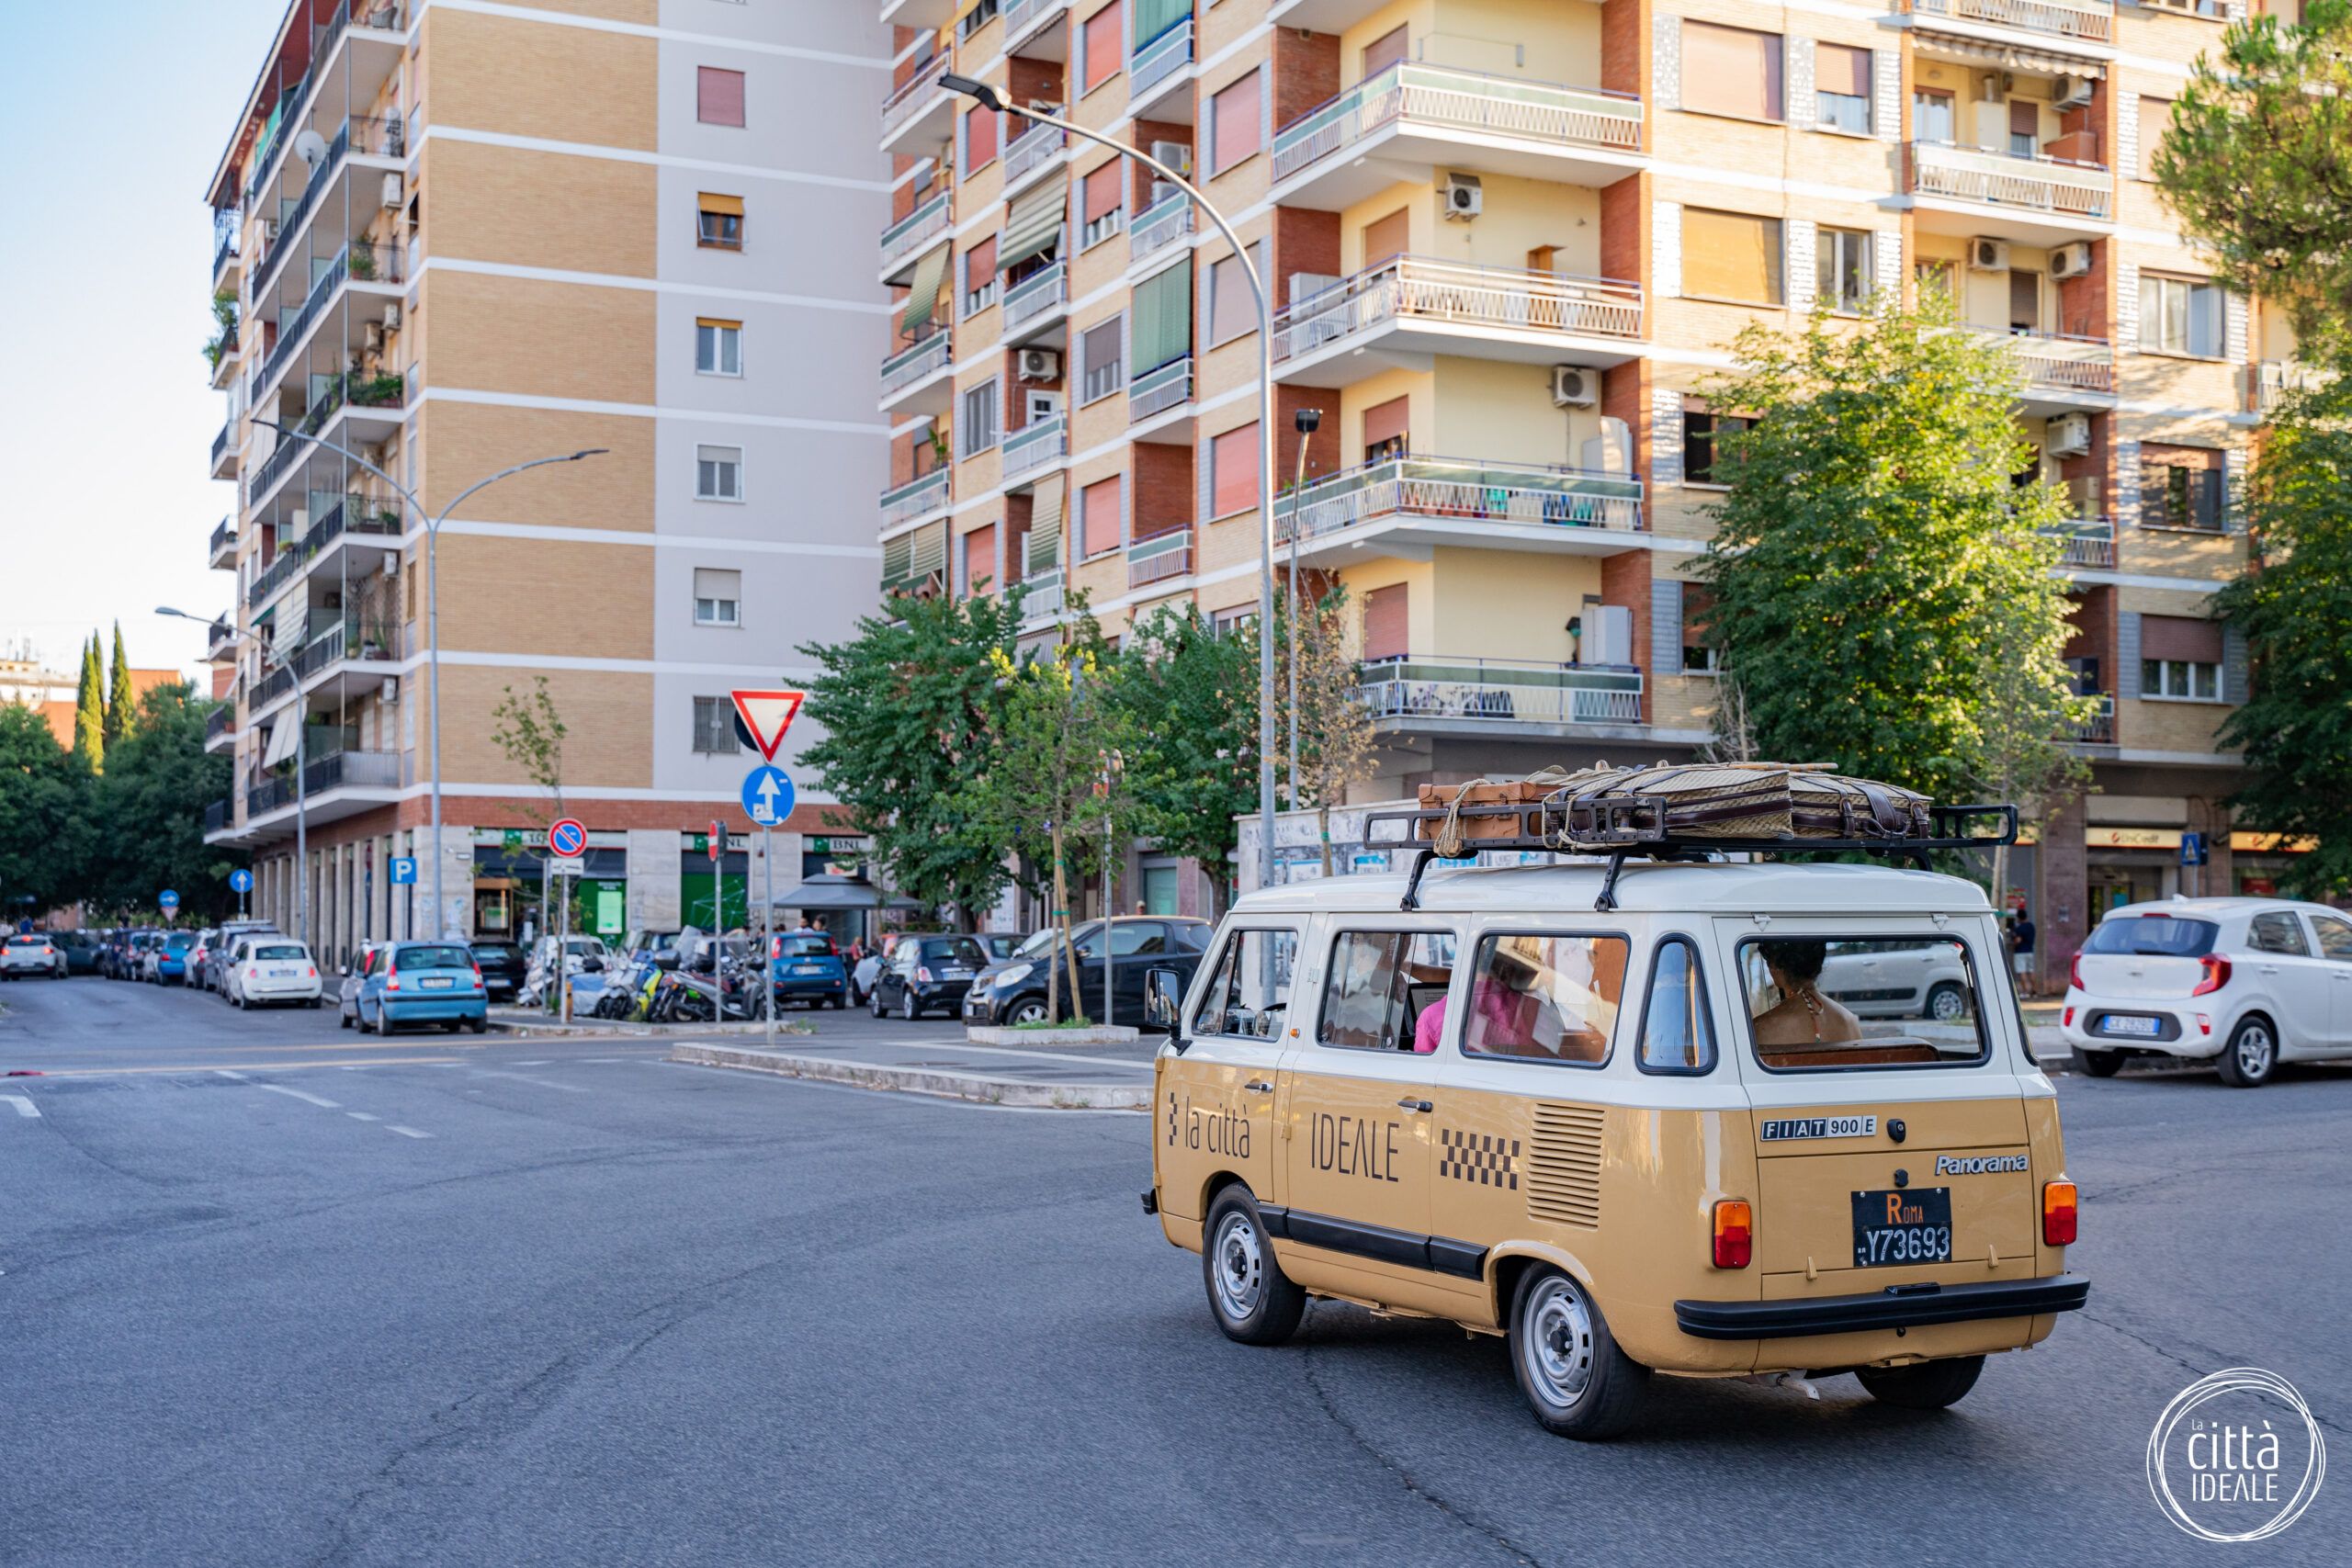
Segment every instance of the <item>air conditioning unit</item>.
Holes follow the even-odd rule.
[[[389,172],[382,175],[380,203],[386,210],[398,210],[403,203],[403,191],[401,175],[398,173]]]
[[[1552,367],[1552,400],[1556,407],[1590,407],[1596,403],[1599,393],[1599,372],[1585,367],[1562,365]]]
[[[2085,242],[2073,242],[2055,248],[2052,253],[2050,273],[2054,279],[2064,280],[2087,275],[2092,270],[2093,254],[2091,243]]]
[[[1059,380],[1061,372],[1061,356],[1057,351],[1039,348],[1024,348],[1018,351],[1017,363],[1017,376],[1020,380],[1047,382]]]
[[[1975,238],[1969,243],[1968,264],[1971,270],[1994,272],[2009,270],[2010,243],[2003,239]]]
[[[261,224],[262,235],[265,244],[274,244],[278,238],[280,228],[278,221],[275,220],[264,220]]]
[[[363,323],[363,352],[367,354],[379,354],[384,350],[386,333],[382,322],[371,321]]]
[[[1449,173],[1442,187],[1442,216],[1449,220],[1467,221],[1480,215],[1483,209],[1483,192],[1480,181],[1476,175]]]
[[[1188,143],[1172,141],[1154,141],[1149,144],[1148,153],[1153,159],[1173,170],[1182,177],[1189,179],[1193,172],[1193,149]]]
[[[399,682],[397,677],[387,677],[382,682],[379,694],[379,700],[386,705],[397,704],[399,697]]]
[[[2048,450],[2051,455],[2061,457],[2087,456],[2091,450],[2091,431],[2089,415],[2080,412],[2071,412],[2053,419],[2048,424]]]
[[[401,307],[397,301],[386,305],[383,313],[382,321],[385,330],[389,333],[398,332],[401,325]]]
[[[1179,187],[1171,182],[1164,179],[1154,179],[1150,184],[1147,207],[1156,207],[1161,202],[1173,197],[1178,193]]]
[[[2061,75],[2056,78],[2052,99],[2053,107],[2064,110],[2087,107],[2092,103],[2096,88],[2096,81],[2086,76]]]

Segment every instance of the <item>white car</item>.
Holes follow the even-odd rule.
[[[273,932],[239,938],[222,972],[223,992],[229,1001],[242,1009],[277,1004],[299,1004],[315,1008],[322,1006],[322,984],[313,955],[302,942]]]
[[[65,952],[45,933],[34,932],[10,935],[0,948],[0,979],[13,980],[25,977],[65,978],[68,973],[68,961]]]
[[[2182,898],[2120,907],[2103,919],[2074,963],[2060,1027],[2085,1073],[2109,1077],[2135,1053],[2214,1062],[2224,1083],[2251,1088],[2267,1081],[2278,1063],[2352,1056],[2352,919],[2324,906],[2268,898]]]
[[[1964,1019],[1970,1011],[1972,987],[1958,949],[1949,942],[1920,938],[1831,942],[1819,979],[1819,989],[1860,1019],[1928,1018],[1945,1024]]]

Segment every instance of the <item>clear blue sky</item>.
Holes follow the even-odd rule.
[[[70,671],[87,631],[120,620],[133,663],[201,671],[202,627],[153,615],[164,604],[210,616],[229,607],[233,577],[204,564],[209,533],[234,506],[234,485],[205,477],[211,440],[225,418],[225,398],[210,389],[199,350],[208,333],[211,229],[206,186],[285,6],[285,0],[122,0],[110,4],[40,5],[10,0],[0,7],[8,39],[0,50],[0,144],[18,149],[0,185],[11,231],[0,247],[0,296],[12,301],[0,415],[0,646],[29,637],[54,666]]]

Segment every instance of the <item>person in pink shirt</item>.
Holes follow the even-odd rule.
[[[1511,1039],[1521,1030],[1526,997],[1496,974],[1481,974],[1474,980],[1472,989],[1473,1017],[1483,1024],[1481,1035],[1489,1040]],[[1422,1010],[1415,1025],[1414,1054],[1432,1054],[1437,1050],[1448,1010],[1448,998],[1442,997]]]

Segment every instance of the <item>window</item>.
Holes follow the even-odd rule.
[[[2284,911],[2272,911],[2256,915],[2250,922],[2248,946],[2252,951],[2308,957],[2311,953],[2301,927],[2294,915]]]
[[[1253,71],[1216,94],[1211,101],[1211,175],[1223,174],[1259,152],[1262,141],[1260,71]]]
[[[1081,403],[1089,403],[1119,392],[1124,387],[1123,346],[1124,317],[1114,317],[1083,333],[1080,343]]]
[[[1089,558],[1119,548],[1123,530],[1124,477],[1114,475],[1082,488],[1080,492],[1080,539],[1081,558]]]
[[[2219,662],[2169,660],[2143,660],[2143,697],[2216,702],[2221,698]]]
[[[2193,448],[2143,448],[2141,473],[2141,524],[2144,526],[2168,527],[2219,532],[2223,528],[2222,481],[2218,452]]]
[[[733,705],[729,698],[699,696],[693,699],[694,734],[693,750],[699,754],[730,755],[739,751],[740,744],[735,729]]]
[[[999,401],[999,382],[993,378],[963,393],[961,413],[958,424],[962,437],[961,457],[968,457],[995,447],[999,438],[998,405]]]
[[[1782,39],[1779,35],[1688,20],[1682,22],[1681,106],[1686,110],[1760,120],[1781,120],[1784,117],[1782,88]]]
[[[745,77],[742,72],[707,66],[697,68],[697,118],[702,123],[741,128],[745,126]]]
[[[1727,484],[1727,476],[1718,479],[1716,471],[1717,453],[1716,441],[1719,434],[1753,428],[1753,418],[1717,414],[1704,410],[1686,410],[1684,416],[1683,460],[1686,484]]]
[[[2010,330],[2015,333],[2034,333],[2041,331],[2041,274],[2033,270],[2012,267],[2008,274],[2008,307]]]
[[[1428,1051],[1433,1051],[1443,1019],[1443,999],[1452,978],[1454,939],[1446,932],[1342,932],[1335,939],[1317,1028],[1317,1043],[1345,1048],[1398,1051],[1420,1051],[1419,1023],[1429,1014]]]
[[[741,325],[740,321],[703,318],[696,320],[696,369],[699,374],[732,377],[741,376]]]
[[[2352,924],[2330,915],[2312,914],[2310,918],[2317,937],[2322,957],[2337,962],[2352,961]]]
[[[2030,159],[2039,155],[2041,141],[2040,127],[2040,104],[2030,99],[2011,98],[2007,106],[2009,128],[2007,148],[2013,157]]]
[[[960,539],[962,592],[967,594],[978,592],[994,583],[998,577],[996,557],[998,525],[991,523],[964,535]]]
[[[1916,262],[1914,271],[1918,289],[1923,304],[1930,298],[1938,298],[1956,309],[1958,304],[1956,289],[1957,265],[1950,258],[1928,258]]]
[[[1650,983],[1643,1010],[1637,1066],[1643,1072],[1703,1074],[1713,1070],[1714,1046],[1699,957],[1691,942],[1679,936],[1662,939],[1654,953]]]
[[[1240,256],[1228,254],[1212,264],[1208,276],[1209,345],[1216,346],[1256,330],[1257,321],[1255,305]],[[1261,278],[1264,275],[1265,242],[1260,241],[1250,246],[1250,261],[1259,267]]]
[[[1923,142],[1951,146],[1955,141],[1957,118],[1955,96],[1950,91],[1930,89],[1915,92],[1913,103],[1913,126],[1915,139]]]
[[[743,202],[741,197],[702,192],[698,198],[698,219],[697,243],[701,247],[741,251],[743,242]]]
[[[962,315],[967,318],[995,304],[999,297],[999,274],[997,265],[997,237],[991,236],[978,242],[967,250],[963,257],[964,279],[962,297]]]
[[[2139,179],[2149,181],[2156,179],[2155,160],[2165,135],[2170,131],[2175,105],[2169,100],[2142,96],[2138,102]]]
[[[1082,183],[1082,222],[1080,244],[1082,250],[1121,232],[1124,228],[1122,192],[1125,158],[1114,158],[1087,175]]]
[[[1743,940],[1736,952],[1751,1041],[1758,1064],[1772,1072],[1951,1067],[1979,1065],[1990,1056],[1973,967],[1964,943],[1951,937],[1884,938],[1789,937]]]
[[[957,38],[958,43],[967,39],[1001,15],[1001,0],[976,0],[958,19]]]
[[[965,142],[965,158],[962,167],[966,177],[996,160],[1001,139],[1001,117],[997,111],[985,108],[975,108],[964,117]]]
[[[1410,398],[1407,394],[1365,409],[1363,415],[1363,461],[1367,464],[1380,463],[1407,456],[1409,448]]]
[[[1248,425],[1220,434],[1211,440],[1211,519],[1219,519],[1255,508],[1258,501],[1260,424],[1254,422]]]
[[[1834,311],[1857,314],[1864,309],[1872,286],[1872,236],[1867,231],[1824,228],[1817,231],[1816,250],[1817,298]]]
[[[1222,1035],[1274,1041],[1282,1037],[1295,965],[1296,932],[1291,930],[1247,929],[1229,932],[1191,1024],[1195,1035]]]
[[[1123,68],[1124,37],[1121,5],[1114,1],[1085,20],[1080,39],[1082,62],[1082,96],[1118,74]]]
[[[733,626],[740,624],[741,576],[740,570],[696,568],[694,572],[695,618],[697,626]]]
[[[1623,998],[1628,948],[1626,939],[1613,935],[1513,933],[1487,935],[1478,944],[1469,993],[1468,1012],[1460,1035],[1462,1054],[1594,1066],[1606,1061]]]
[[[1779,306],[1783,302],[1781,223],[1776,219],[1688,208],[1683,214],[1682,254],[1685,295],[1740,303]]]
[[[1858,134],[1869,134],[1871,130],[1871,95],[1872,54],[1871,51],[1821,42],[1815,46],[1816,121],[1819,125]]]
[[[2221,287],[2211,281],[2143,274],[2140,285],[2140,348],[2143,351],[2217,358],[2222,353],[2223,331],[2223,295]]]
[[[737,447],[701,446],[696,447],[696,499],[739,502],[743,499],[741,482],[741,449]]]
[[[2197,958],[2213,951],[2220,927],[2212,921],[2175,918],[2167,915],[2126,915],[2112,917],[2099,923],[2081,950],[2086,953]]]

